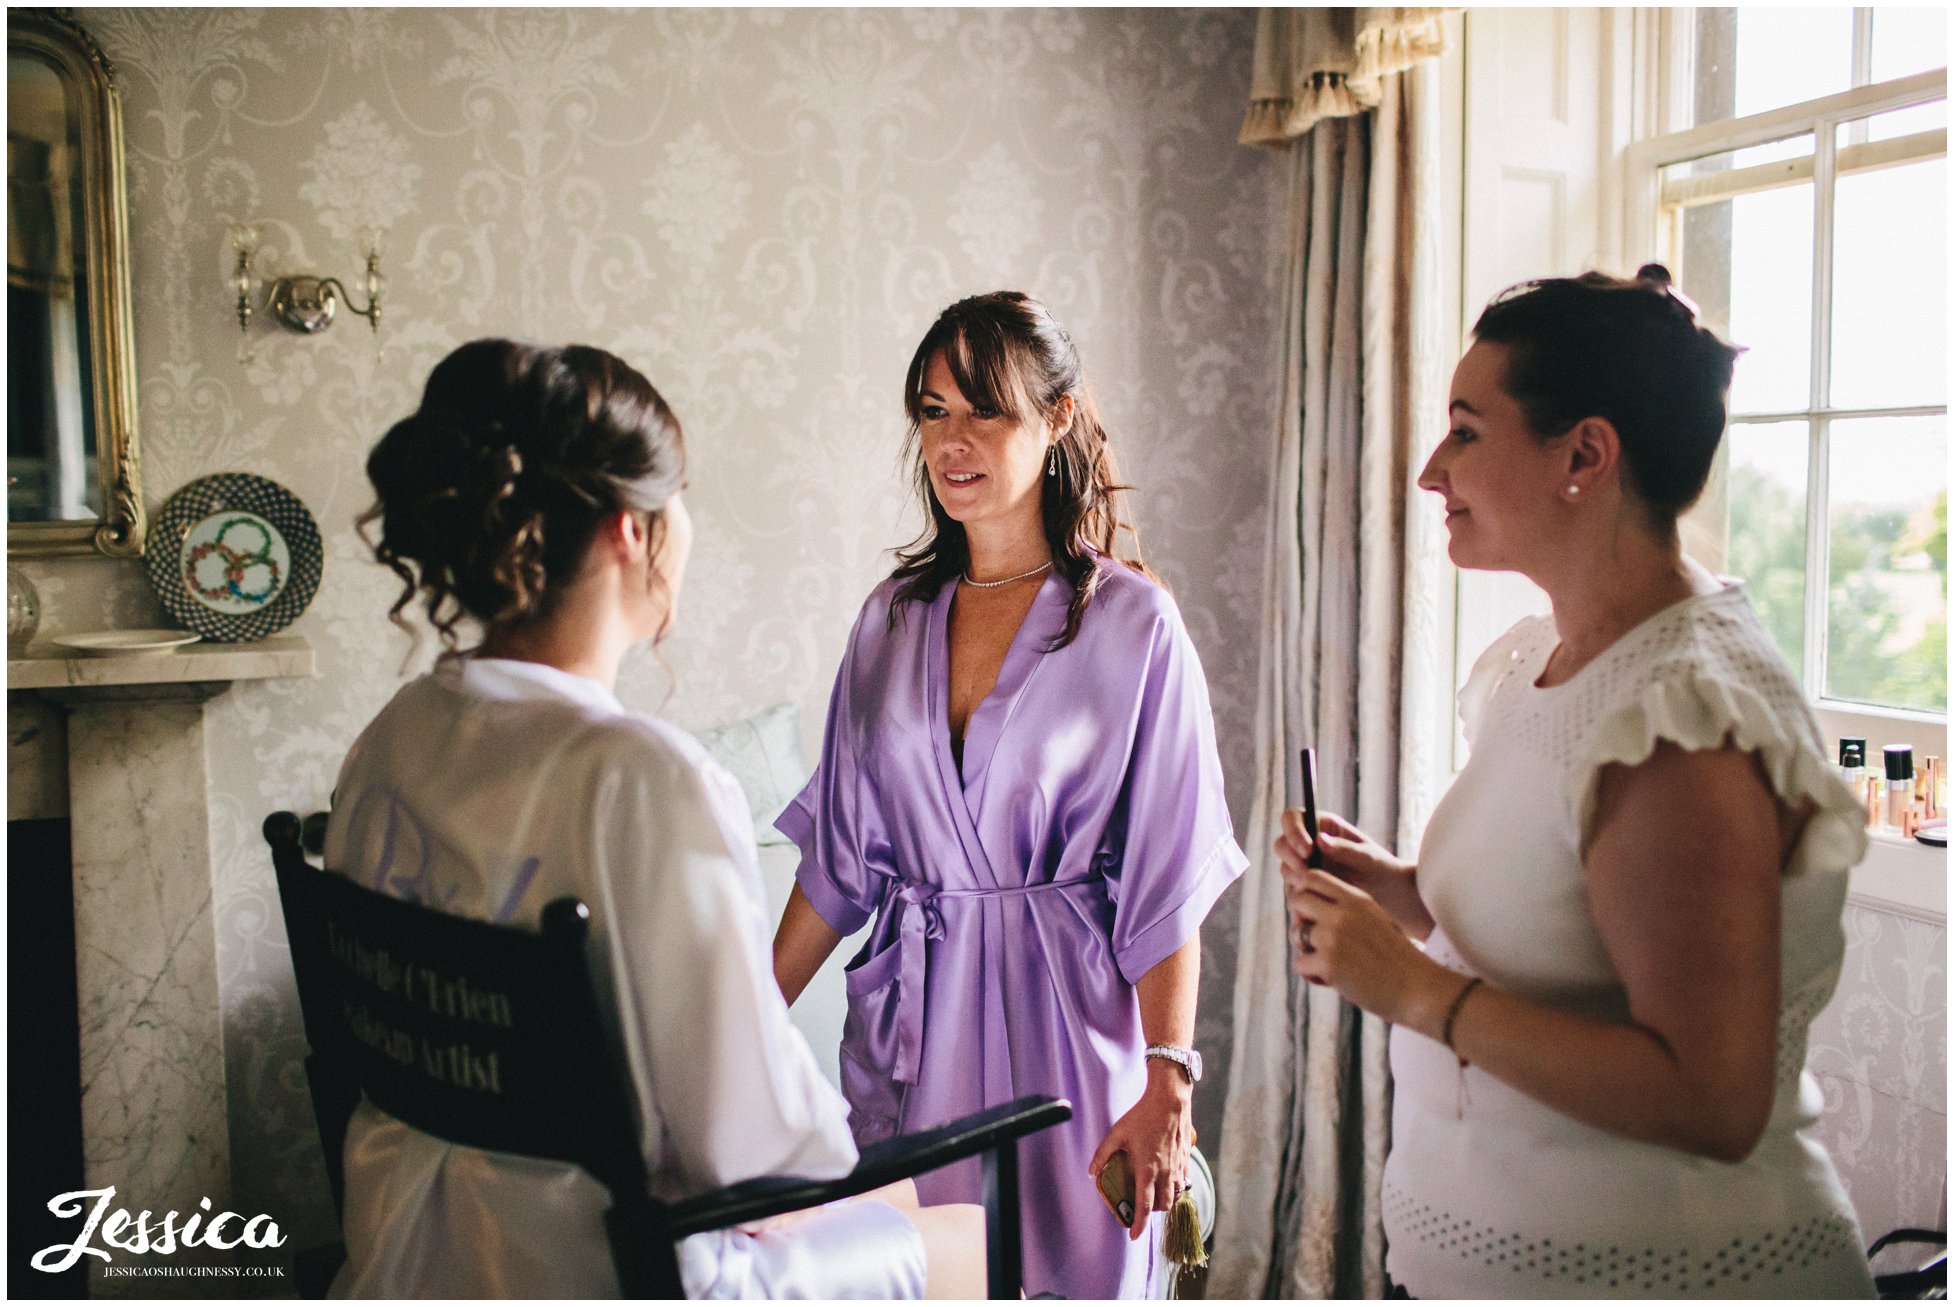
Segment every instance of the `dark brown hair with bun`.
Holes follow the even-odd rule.
[[[908,549],[898,552],[894,576],[900,580],[891,614],[892,624],[909,601],[929,601],[969,567],[969,549],[963,526],[945,511],[936,496],[919,446],[923,383],[931,358],[941,352],[959,390],[971,404],[1025,422],[1043,422],[1067,394],[1075,400],[1071,424],[1056,443],[1056,473],[1042,477],[1042,521],[1055,570],[1075,586],[1065,626],[1050,648],[1062,648],[1076,637],[1082,618],[1100,583],[1098,557],[1111,557],[1121,530],[1132,536],[1133,558],[1118,561],[1152,578],[1140,556],[1137,532],[1121,513],[1118,496],[1129,488],[1120,484],[1108,432],[1101,419],[1073,341],[1040,301],[1019,291],[1000,291],[959,300],[941,313],[917,347],[907,373],[904,396],[918,492],[931,517],[922,534]]]
[[[1665,266],[1644,264],[1632,280],[1595,273],[1520,283],[1495,295],[1472,329],[1476,339],[1509,348],[1503,388],[1519,403],[1534,434],[1542,440],[1558,436],[1589,416],[1608,419],[1619,435],[1628,482],[1658,528],[1667,531],[1703,491],[1726,423],[1726,402],[1740,350],[1697,321],[1697,307],[1676,289]]]
[[[401,613],[418,593],[425,597],[430,620],[449,651],[456,649],[455,625],[466,615],[490,630],[521,626],[545,617],[579,570],[601,521],[620,510],[646,514],[655,530],[665,504],[683,482],[685,459],[680,424],[656,389],[638,372],[605,350],[581,345],[550,347],[491,337],[461,345],[440,362],[429,376],[418,410],[390,427],[366,460],[377,503],[358,519],[363,537],[404,586],[389,615],[404,628]],[[377,521],[377,541],[367,531]]]

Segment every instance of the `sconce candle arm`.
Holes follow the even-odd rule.
[[[365,306],[358,304],[339,278],[303,274],[268,278],[263,284],[263,306],[279,324],[302,334],[315,334],[330,326],[341,303],[349,313],[366,318],[376,336],[380,326],[384,281],[379,268],[380,254],[376,239],[367,243],[365,254]],[[252,314],[252,243],[233,234],[238,256],[234,274],[237,316],[241,332],[248,332]]]
[[[251,287],[250,252],[241,246],[237,251],[236,263],[233,278],[236,291],[236,313],[241,333],[248,331],[253,312],[250,294]]]

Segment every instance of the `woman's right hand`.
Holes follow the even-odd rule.
[[[1314,845],[1321,850],[1323,869],[1374,896],[1377,889],[1406,873],[1405,865],[1356,827],[1334,814],[1324,813],[1319,816],[1319,837]],[[1301,808],[1289,808],[1282,811],[1282,833],[1275,844],[1286,883],[1299,883],[1309,862],[1312,844],[1306,829]]]
[[[1314,846],[1322,852],[1322,869],[1371,896],[1415,939],[1423,939],[1431,929],[1431,919],[1416,891],[1415,865],[1396,857],[1362,831],[1336,814],[1324,813],[1319,816],[1319,831]],[[1275,845],[1285,885],[1285,898],[1291,901],[1301,892],[1312,844],[1305,828],[1302,809],[1292,808],[1282,811],[1282,832]]]

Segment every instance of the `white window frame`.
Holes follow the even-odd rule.
[[[1824,695],[1828,622],[1830,426],[1834,420],[1873,416],[1946,416],[1945,404],[1841,410],[1830,402],[1833,181],[1840,173],[1946,155],[1945,129],[1838,150],[1837,126],[1850,120],[1947,98],[1945,68],[1876,84],[1740,118],[1715,121],[1632,144],[1624,153],[1625,241],[1632,263],[1659,257],[1663,201],[1660,170],[1671,165],[1810,133],[1814,147],[1811,157],[1706,177],[1699,185],[1706,193],[1699,202],[1735,193],[1813,180],[1815,196],[1810,390],[1807,407],[1790,412],[1733,416],[1732,424],[1798,420],[1811,423],[1806,509],[1806,584],[1801,673],[1807,693],[1833,730],[1893,741],[1926,728],[1936,753],[1945,756],[1946,714],[1834,699]],[[1681,24],[1693,19],[1694,9],[1664,11],[1664,75],[1688,82],[1690,43]],[[1867,43],[1862,35],[1855,43],[1862,64]]]

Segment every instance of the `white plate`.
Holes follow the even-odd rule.
[[[91,632],[52,639],[55,645],[90,655],[103,656],[167,653],[202,639],[198,634],[174,629],[139,629],[131,630]]]

